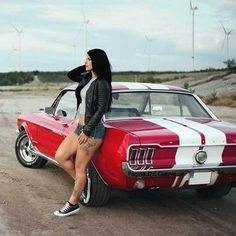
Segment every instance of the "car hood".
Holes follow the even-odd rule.
[[[236,126],[229,123],[211,119],[189,118],[159,118],[123,120],[114,120],[107,123],[112,126],[126,131],[133,134],[133,135],[138,136],[141,144],[158,144],[161,146],[173,146],[177,145],[182,146],[217,145],[236,144]]]

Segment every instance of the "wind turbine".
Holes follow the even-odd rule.
[[[88,47],[87,49],[88,45],[88,24],[90,23],[89,19],[86,18],[83,5],[84,5],[82,0],[81,2],[81,9],[83,18],[83,22],[85,35],[85,53],[87,53]]]
[[[144,51],[145,54],[147,50],[148,56],[148,72],[150,68],[150,46],[148,46],[152,43],[153,39],[144,32],[145,40],[146,38],[146,43]]]
[[[195,50],[194,45],[195,47],[194,42],[194,35],[195,37],[194,33],[195,35],[194,26],[195,20],[194,22],[195,15],[195,11],[199,9],[198,8],[197,6],[193,6],[191,0],[190,1],[190,11],[192,11],[192,62],[193,70],[195,70],[195,63],[194,59],[195,61],[195,57],[194,53],[195,55]]]
[[[11,64],[12,62],[12,66],[14,69],[12,70],[16,71],[17,69],[17,63],[15,53],[19,53],[18,52],[17,48],[15,48],[13,47],[10,51],[8,56],[7,59]]]
[[[21,70],[21,61],[22,57],[21,53],[22,53],[21,36],[23,32],[24,27],[20,29],[17,28],[14,24],[10,23],[9,23],[14,29],[17,33],[18,37],[18,68],[20,72]]]
[[[222,23],[222,25],[225,35],[223,43],[223,46],[226,38],[227,48],[227,62],[229,59],[229,37],[231,34],[233,30],[232,29],[228,31],[226,29],[223,25]]]

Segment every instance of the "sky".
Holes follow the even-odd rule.
[[[55,1],[49,0],[0,0],[0,72],[19,71],[67,71],[84,63],[86,53],[89,49],[98,48],[105,50],[109,58],[113,71],[187,71],[211,68],[221,68],[226,66],[223,62],[227,59],[227,42],[222,25],[228,31],[233,30],[229,36],[229,58],[236,58],[236,0],[192,0],[192,7],[198,6],[194,13],[194,61],[192,57],[192,18],[193,11],[190,11],[190,0],[184,0],[59,0]]]

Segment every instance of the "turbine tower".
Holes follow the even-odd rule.
[[[231,35],[232,31],[232,29],[228,31],[227,32],[226,28],[222,25],[225,35],[223,43],[224,44],[226,38],[227,50],[226,48],[227,52],[227,62],[229,59],[229,36]]]
[[[21,34],[23,33],[23,29],[25,28],[18,29],[14,24],[10,23],[10,24],[14,29],[17,33],[18,37],[18,50],[17,48],[18,52],[18,70],[21,71],[21,64],[22,54],[21,56],[22,51],[21,38]]]
[[[144,32],[145,40],[146,38],[146,43],[144,51],[145,54],[147,50],[148,58],[148,67],[147,71],[149,71],[150,67],[150,60],[151,62],[150,58],[151,60],[150,53],[150,46],[148,46],[152,43],[153,39],[149,38],[151,37],[149,36]]]
[[[81,2],[81,8],[83,19],[84,28],[85,34],[85,54],[87,53],[88,47],[88,25],[90,21],[88,21],[90,20],[86,18],[84,10],[84,5],[82,0]]]
[[[198,8],[197,6],[193,6],[191,0],[190,1],[190,9],[192,12],[192,66],[194,71],[195,69],[195,50],[194,45],[195,47],[194,42],[194,35],[195,37],[194,33],[195,35],[194,26],[194,22],[195,24],[194,20],[195,16],[195,11],[199,9]]]

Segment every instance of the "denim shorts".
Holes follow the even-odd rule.
[[[105,132],[105,128],[103,124],[101,123],[99,123],[91,132],[89,136],[90,137],[97,139],[99,139],[103,140]],[[82,126],[78,124],[78,125],[75,130],[74,133],[78,135],[82,132],[83,126]]]

